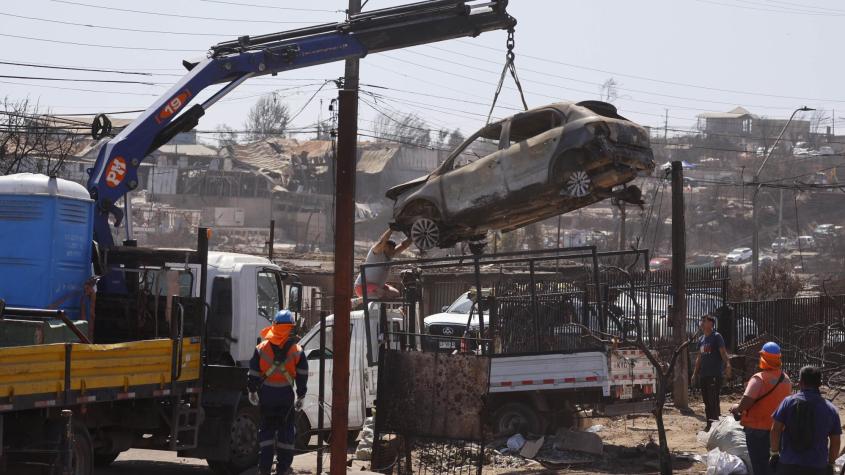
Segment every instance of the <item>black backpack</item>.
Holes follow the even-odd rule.
[[[803,452],[809,450],[813,445],[813,440],[815,429],[815,410],[812,402],[799,398],[797,403],[794,407],[792,416],[789,424],[786,428],[787,435],[789,438],[790,445],[796,452]]]

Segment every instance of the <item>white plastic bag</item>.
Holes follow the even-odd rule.
[[[507,446],[512,453],[518,453],[526,443],[526,439],[520,434],[518,433],[510,437],[507,442]]]
[[[722,451],[717,448],[713,448],[705,457],[705,462],[707,466],[706,475],[747,475],[748,472],[744,462],[739,457]]]
[[[713,424],[708,435],[706,447],[708,451],[717,448],[726,453],[739,457],[749,468],[751,464],[746,443],[745,434],[740,423],[731,416],[723,416]]]

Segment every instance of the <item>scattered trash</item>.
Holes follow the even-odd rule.
[[[543,446],[546,437],[539,437],[541,438],[531,441],[526,441],[523,446],[520,452],[520,456],[529,459],[534,459],[537,455],[540,450]]]
[[[709,433],[707,433],[706,444],[707,451],[711,451],[717,448],[728,454],[739,457],[749,468],[751,465],[748,453],[744,431],[740,423],[731,416],[723,416],[713,424]]]
[[[507,446],[510,451],[514,453],[518,453],[526,443],[526,440],[520,433],[515,434],[507,440]]]
[[[372,450],[374,438],[374,422],[373,417],[366,418],[362,429],[358,436],[359,443],[355,452],[355,457],[357,460],[366,461],[370,460],[372,456]]]
[[[554,445],[555,450],[583,452],[598,455],[603,455],[603,443],[600,437],[596,434],[592,432],[586,432],[574,431],[564,428],[560,428],[555,436],[557,440]]]
[[[747,475],[748,471],[744,462],[738,456],[724,452],[717,448],[714,448],[703,458],[707,466],[706,475]]]
[[[605,428],[604,425],[598,424],[596,425],[591,426],[584,431],[586,432],[593,433],[597,433],[601,431]]]

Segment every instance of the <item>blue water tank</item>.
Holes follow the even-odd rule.
[[[61,308],[66,310],[71,318],[78,320],[84,283],[92,274],[93,201],[84,187],[76,183],[39,174],[23,173],[0,177],[0,296],[8,306],[35,308]]]

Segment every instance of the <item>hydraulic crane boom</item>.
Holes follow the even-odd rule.
[[[90,171],[88,189],[96,204],[94,227],[94,239],[101,249],[114,247],[108,216],[115,216],[115,228],[121,224],[123,213],[116,204],[120,198],[139,185],[137,171],[143,159],[181,132],[193,129],[207,109],[250,77],[265,75],[353,58],[361,58],[368,54],[479,34],[486,31],[513,28],[517,21],[506,13],[507,0],[433,0],[349,16],[348,21],[253,37],[246,36],[211,47],[208,58],[198,63],[182,62],[190,72],[100,150],[95,165]],[[226,84],[204,102],[185,108],[204,89],[215,84]]]

